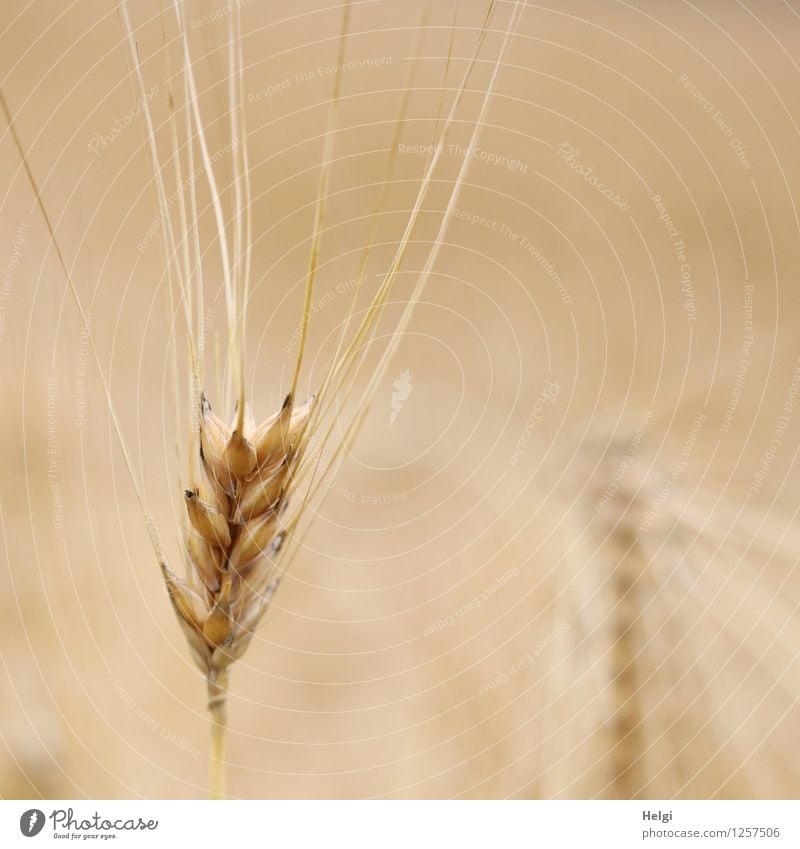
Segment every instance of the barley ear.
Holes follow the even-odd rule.
[[[208,709],[211,719],[211,745],[209,759],[209,798],[217,800],[225,798],[225,741],[227,678],[227,671],[224,670],[216,673],[209,673],[207,677]]]

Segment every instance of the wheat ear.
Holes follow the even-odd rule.
[[[191,173],[195,138],[209,186],[219,240],[228,323],[229,359],[237,404],[233,421],[229,425],[214,412],[204,392],[202,259],[198,237],[196,196],[191,183],[188,214],[181,180],[180,157],[171,84],[169,90],[169,115],[172,155],[179,189],[180,232],[173,228],[148,100],[142,97],[146,136],[152,161],[157,199],[164,221],[165,260],[170,281],[178,281],[178,300],[186,323],[191,369],[189,388],[191,419],[188,444],[188,488],[183,492],[188,520],[184,541],[185,579],[170,568],[161,541],[136,479],[94,340],[90,342],[113,422],[168,592],[195,662],[206,678],[211,726],[208,791],[213,799],[224,797],[224,741],[228,667],[243,654],[281,579],[275,558],[294,531],[308,501],[318,488],[313,486],[317,470],[330,469],[361,427],[371,397],[397,344],[397,337],[384,355],[340,443],[326,465],[306,462],[311,437],[327,411],[312,397],[300,407],[294,404],[308,328],[311,296],[317,268],[331,165],[350,3],[345,3],[338,65],[329,115],[304,301],[301,340],[290,391],[279,411],[257,426],[246,401],[244,387],[244,329],[249,286],[251,228],[246,150],[234,155],[236,207],[232,252],[229,248],[223,212],[206,141],[180,0],[172,0],[181,51],[186,115],[186,149]],[[438,151],[429,163],[403,236],[387,273],[348,346],[341,338],[319,394],[341,392],[363,362],[363,352],[394,284],[439,158]],[[229,67],[233,135],[245,130],[240,88],[243,71],[238,4],[231,25]],[[0,102],[76,305],[85,323],[85,313],[1,92]],[[477,45],[438,139],[440,144],[448,134],[484,38],[496,1],[491,0]],[[118,8],[127,36],[131,77],[144,92],[144,82],[126,0],[119,0]],[[473,149],[507,44],[525,3],[518,0],[469,144]],[[445,214],[437,239],[400,323],[405,328],[435,262],[449,215]],[[303,469],[313,474],[293,516],[284,518],[291,490],[298,487]],[[463,165],[454,184],[447,212],[452,209],[467,168]],[[354,316],[354,297],[345,327]],[[162,41],[168,47],[162,16]],[[176,302],[170,285],[170,305]]]

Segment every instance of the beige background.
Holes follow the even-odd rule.
[[[228,792],[237,797],[388,797],[797,796],[798,600],[797,465],[799,409],[780,423],[797,364],[800,7],[795,2],[601,3],[531,4],[509,51],[479,148],[517,167],[474,161],[457,207],[497,225],[453,221],[425,297],[380,387],[361,439],[337,478],[258,636],[231,678]],[[2,158],[0,504],[3,594],[0,598],[0,793],[7,797],[193,797],[204,794],[207,737],[203,687],[168,605],[82,328],[5,127],[1,128]],[[134,109],[122,28],[112,1],[5,3],[0,24],[0,80],[84,302],[132,456],[170,553],[178,559],[181,470],[176,460],[169,336],[183,327],[170,319],[158,239],[137,250],[157,212],[140,119],[95,155],[88,145]],[[341,18],[338,4],[256,1],[242,6],[254,225],[254,295],[249,321],[250,386],[259,418],[278,408],[293,359],[284,351],[298,322],[325,123]],[[420,8],[386,1],[355,3],[346,59],[366,61],[343,72],[343,96],[305,388],[317,385],[348,300],[336,291],[354,276],[387,164]],[[421,47],[403,145],[427,145],[454,96],[486,7],[470,0],[459,3],[448,79],[444,81],[454,6],[436,1]],[[212,151],[228,143],[224,4],[202,1],[186,11]],[[385,271],[414,199],[426,159],[403,151],[382,213],[361,304]],[[165,66],[157,2],[131,3],[163,157],[167,154]],[[461,159],[447,147],[395,294],[402,303],[422,268]],[[466,145],[512,7],[500,2],[448,144]],[[210,321],[224,330],[210,213],[202,213]],[[651,198],[659,193],[685,245],[692,287],[684,293],[673,246]],[[557,154],[562,143],[627,205],[614,206]],[[389,423],[393,382],[410,369],[412,390],[393,426]],[[230,159],[222,157],[216,170],[230,209]],[[555,402],[538,402],[546,380],[559,382]],[[753,486],[778,427],[781,445]],[[746,356],[746,304],[752,300],[753,340]],[[612,481],[620,488],[604,509],[595,509]],[[399,312],[394,306],[379,331],[390,334]]]

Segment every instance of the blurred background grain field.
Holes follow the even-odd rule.
[[[265,621],[231,678],[228,793],[237,797],[794,797],[798,794],[797,739],[800,635],[796,466],[800,446],[797,189],[800,184],[800,6],[795,2],[568,2],[529,4],[503,66],[498,88],[430,284],[370,410],[362,435],[336,475]],[[170,312],[151,169],[118,16],[112,0],[36,1],[0,9],[0,80],[91,321],[82,327],[5,126],[2,130],[0,511],[3,592],[0,596],[0,792],[5,797],[196,797],[204,794],[207,747],[204,689],[174,620],[112,427],[88,341],[94,337],[150,509],[177,564],[183,472],[177,460],[170,341],[183,327]],[[248,331],[251,392],[259,419],[278,408],[290,381],[342,8],[338,3],[242,1],[247,137],[253,189],[254,279]],[[387,169],[421,5],[354,1],[334,163],[303,391],[314,388],[331,356]],[[478,36],[487,5],[465,0],[454,5],[435,1],[422,43],[405,125],[359,304],[375,291],[402,234],[440,117],[448,109]],[[369,362],[378,358],[431,247],[511,10],[499,2]],[[227,210],[232,202],[225,45],[231,5],[202,0],[185,9],[210,147]],[[158,2],[139,0],[130,6],[164,160],[168,156],[167,79]],[[224,333],[224,307],[207,188],[199,178],[209,327]]]

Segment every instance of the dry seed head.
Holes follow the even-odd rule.
[[[249,409],[245,408],[240,432],[224,423],[213,411],[203,394],[200,406],[200,448],[195,465],[196,482],[185,494],[188,523],[185,540],[188,577],[185,583],[166,569],[165,576],[173,604],[191,648],[195,662],[207,676],[217,676],[242,654],[276,587],[274,560],[286,531],[280,527],[280,517],[292,479],[293,461],[302,451],[313,399],[294,411],[288,395],[280,412],[256,427]]]
[[[227,516],[208,503],[200,500],[197,491],[185,490],[185,496],[188,516],[195,530],[210,544],[224,548],[230,546],[230,531],[227,520]]]

